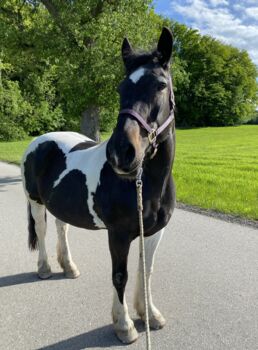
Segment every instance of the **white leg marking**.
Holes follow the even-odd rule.
[[[151,275],[153,271],[153,267],[155,254],[157,248],[160,242],[164,232],[164,228],[162,230],[151,236],[144,239],[145,249],[146,262],[147,284],[149,298],[148,303],[149,307],[149,311],[150,327],[156,329],[162,328],[165,324],[165,320],[159,310],[155,306],[152,301],[151,288]],[[134,305],[140,317],[145,321],[145,306],[144,301],[143,282],[142,263],[142,259],[140,254],[139,262],[139,266],[137,276],[136,288],[135,292]]]
[[[116,289],[114,288],[113,298],[112,315],[114,327],[117,335],[120,340],[124,343],[128,343],[128,344],[133,342],[138,338],[138,334],[134,326],[134,324],[129,315],[125,295],[124,297],[123,304],[120,303]]]
[[[146,69],[141,67],[139,68],[132,73],[130,74],[129,78],[132,82],[137,83],[141,77],[145,74]]]
[[[75,278],[79,277],[80,273],[72,259],[70,251],[67,237],[69,225],[58,219],[56,219],[56,224],[58,236],[57,249],[57,255],[58,261],[60,265],[63,269],[66,276],[66,277],[71,278]]]
[[[51,276],[51,270],[49,265],[48,260],[45,244],[46,226],[46,221],[45,217],[46,209],[44,205],[39,204],[35,201],[31,200],[29,200],[31,207],[31,213],[33,218],[35,222],[35,229],[38,240],[39,253],[38,260],[38,273],[40,278],[45,279]]]

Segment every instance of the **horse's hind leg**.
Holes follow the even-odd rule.
[[[145,248],[146,264],[147,284],[149,300],[148,299],[149,310],[149,324],[152,329],[157,329],[162,328],[165,324],[165,320],[160,312],[154,305],[152,300],[151,289],[151,275],[153,271],[153,267],[155,254],[157,248],[163,235],[164,229],[151,236],[144,239]],[[140,253],[139,264],[134,303],[135,308],[139,316],[145,321],[145,307],[144,300],[143,281],[142,262],[142,258]]]
[[[58,219],[56,219],[56,224],[58,236],[57,249],[57,258],[60,265],[64,271],[66,277],[71,278],[75,278],[79,277],[80,273],[72,259],[70,251],[67,237],[69,225]]]
[[[44,205],[40,204],[33,200],[29,200],[28,210],[29,218],[29,245],[32,250],[38,246],[39,251],[38,260],[38,274],[41,279],[46,279],[51,277],[51,269],[49,265],[46,250],[45,244],[46,226],[46,209]]]

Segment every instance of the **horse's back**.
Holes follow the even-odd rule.
[[[25,152],[23,158],[23,162],[25,161],[27,156],[32,152],[36,151],[39,145],[43,144],[47,145],[49,143],[55,143],[57,147],[62,150],[64,154],[67,154],[72,148],[81,143],[90,141],[93,142],[92,140],[84,135],[74,132],[51,132],[42,135],[33,140],[28,147]]]
[[[24,187],[27,193],[32,197],[35,193],[36,187],[35,182],[37,177],[44,173],[51,164],[55,165],[56,173],[62,172],[66,165],[65,159],[67,154],[72,148],[81,143],[89,141],[90,139],[83,135],[73,132],[50,132],[52,133],[43,134],[32,141],[24,153],[21,164],[22,175]]]

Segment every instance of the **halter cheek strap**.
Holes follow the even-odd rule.
[[[165,122],[158,128],[157,129],[151,128],[139,113],[132,109],[124,109],[120,111],[119,115],[124,114],[128,114],[132,116],[137,119],[140,123],[140,124],[148,133],[148,137],[150,144],[152,144],[156,149],[157,147],[157,143],[156,143],[158,135],[162,133],[174,119],[174,115],[173,112],[169,115]]]

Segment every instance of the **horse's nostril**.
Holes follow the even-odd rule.
[[[133,146],[134,145],[129,144],[126,151],[125,152],[125,160],[127,164],[129,164],[134,160],[135,156],[135,150]]]

